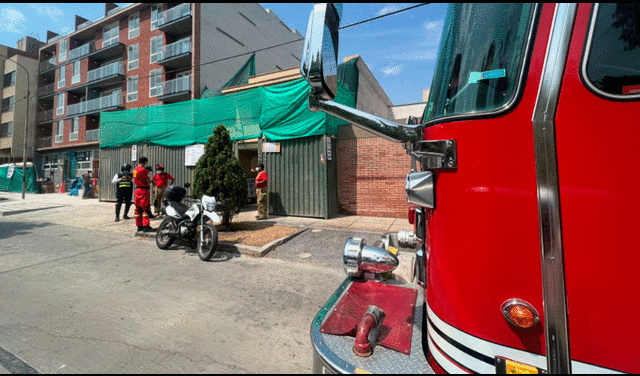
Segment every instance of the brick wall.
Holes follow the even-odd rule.
[[[376,137],[367,138],[339,140],[337,149],[338,165],[338,197],[342,213],[359,215],[385,217],[406,218],[408,206],[405,195],[405,177],[410,172],[411,158],[406,153],[401,144],[388,141]]]

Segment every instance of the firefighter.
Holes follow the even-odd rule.
[[[149,177],[150,167],[146,166],[148,158],[142,156],[139,160],[139,164],[133,171],[133,178],[136,188],[134,193],[135,215],[137,231],[148,232],[156,231],[150,227],[150,223],[148,215],[148,211],[150,206],[150,181]]]
[[[116,194],[117,201],[115,209],[115,222],[120,222],[120,215],[121,207],[124,201],[125,207],[123,219],[130,219],[128,212],[131,205],[133,189],[133,175],[131,171],[132,166],[128,164],[124,164],[121,168],[121,173],[117,173],[112,179],[112,183],[116,185],[117,189]]]

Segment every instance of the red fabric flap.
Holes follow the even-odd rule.
[[[406,354],[410,354],[417,290],[409,288],[369,281],[355,281],[337,305],[334,310],[320,329],[322,333],[356,337],[357,327],[367,309],[371,305],[375,305],[384,311],[386,315],[381,327],[378,343],[383,346]]]

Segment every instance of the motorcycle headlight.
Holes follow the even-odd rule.
[[[365,272],[380,273],[392,271],[398,266],[399,262],[397,256],[387,250],[366,245],[364,240],[359,238],[349,238],[345,246],[343,253],[343,264],[345,272],[348,276],[356,277],[361,275]]]

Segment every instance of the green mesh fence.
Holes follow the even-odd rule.
[[[0,191],[17,192],[22,192],[22,188],[23,168],[22,164],[16,164],[13,173],[11,177],[7,177],[9,170],[9,166],[7,165],[0,166]],[[27,172],[26,177],[26,192],[35,193],[39,193],[39,187],[37,181],[37,173],[35,167],[31,166],[26,169]]]
[[[307,102],[310,86],[303,78],[287,83],[266,87],[261,87],[238,93],[165,105],[132,110],[101,113],[100,126],[100,148],[145,144],[164,146],[183,146],[206,142],[216,125],[223,124],[229,130],[232,141],[262,137],[274,141],[325,134],[338,135],[338,125],[347,123],[322,112],[311,112],[308,108]],[[358,73],[354,59],[339,66],[339,77],[338,94],[334,101],[355,108],[358,82]]]

